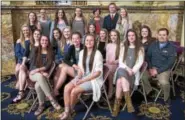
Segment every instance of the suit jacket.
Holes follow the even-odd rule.
[[[120,14],[116,13],[112,21],[110,14],[105,17],[104,20],[103,24],[103,28],[107,29],[108,32],[112,31],[111,30],[116,28],[117,20],[118,22],[119,15]]]

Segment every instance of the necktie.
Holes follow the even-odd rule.
[[[114,15],[112,13],[111,15],[111,20],[115,19],[114,18]]]

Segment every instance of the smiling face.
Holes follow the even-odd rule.
[[[30,13],[29,16],[29,21],[31,22],[35,22],[36,18],[35,14],[34,13]]]
[[[90,33],[94,33],[95,31],[95,26],[91,24],[90,26],[89,24],[89,31]]]
[[[99,17],[100,15],[100,10],[96,10],[94,13],[94,15],[95,17]]]
[[[81,16],[82,13],[80,8],[76,8],[75,12],[76,16],[79,16],[77,17]]]
[[[125,9],[121,9],[120,13],[121,17],[126,17],[127,15],[126,10]]]
[[[100,38],[101,40],[105,40],[106,37],[106,33],[104,31],[100,31]]]
[[[58,18],[63,18],[63,11],[62,10],[58,10]]]
[[[116,42],[118,38],[118,36],[116,32],[112,31],[111,30],[110,36],[110,40],[111,38],[112,43],[116,43]]]
[[[60,34],[58,30],[54,30],[53,33],[54,37],[56,40],[60,39]]]
[[[135,43],[136,37],[135,33],[131,31],[129,32],[128,33],[128,39],[129,43]]]
[[[77,34],[73,34],[72,37],[72,41],[74,45],[74,46],[78,46],[80,44],[81,40],[80,36]]]
[[[47,48],[49,43],[48,38],[46,36],[42,36],[40,42],[42,48]]]
[[[95,41],[93,36],[87,36],[85,42],[85,46],[89,49],[93,49]]]
[[[110,5],[109,6],[109,12],[112,13],[116,13],[116,6],[112,4]]]
[[[30,33],[29,28],[26,26],[22,28],[22,32],[25,37],[28,37]]]
[[[167,31],[163,30],[162,30],[158,32],[158,38],[159,42],[166,42],[168,39]]]
[[[148,29],[147,28],[143,28],[141,31],[141,35],[143,38],[147,38],[149,33]]]
[[[65,28],[63,31],[63,34],[65,39],[69,39],[71,35],[71,32],[69,28]]]
[[[40,12],[41,17],[44,18],[46,15],[46,11],[43,9],[41,9]]]
[[[37,40],[38,42],[41,36],[40,32],[36,30],[35,32],[34,30],[33,37],[36,43]]]

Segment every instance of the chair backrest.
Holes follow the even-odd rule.
[[[148,63],[145,61],[141,67],[140,70],[140,77],[141,79],[148,66]]]
[[[103,81],[105,82],[110,72],[110,69],[107,67],[109,66],[103,65]]]

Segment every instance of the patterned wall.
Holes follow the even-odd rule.
[[[34,6],[30,6],[28,7],[20,7],[14,8],[16,7],[11,7],[4,9],[2,9],[2,64],[2,74],[6,74],[13,73],[15,65],[14,64],[14,48],[13,46],[15,41],[19,38],[20,28],[22,24],[27,21],[27,14],[31,11],[38,13],[40,8],[44,8],[49,10],[47,12],[49,17],[51,17],[51,19],[54,19],[54,15],[56,8],[53,6],[43,6],[39,7]],[[129,13],[129,19],[133,21],[134,27],[138,32],[139,35],[139,31],[140,27],[143,24],[149,25],[153,33],[153,38],[154,36],[155,38],[157,29],[164,27],[168,28],[170,31],[170,40],[176,41],[180,41],[181,39],[183,20],[183,10],[173,10],[157,9],[149,10],[151,9],[145,10],[139,10],[134,8],[134,6],[133,5],[132,9],[128,9]],[[85,16],[88,21],[91,16],[92,18],[92,11],[91,11],[93,7],[85,7],[83,6],[82,8]],[[71,12],[72,13],[74,13],[74,10],[75,6],[71,6],[69,7],[64,7],[66,13],[69,20],[72,16]],[[108,15],[108,11],[106,7],[102,7],[102,16]]]

